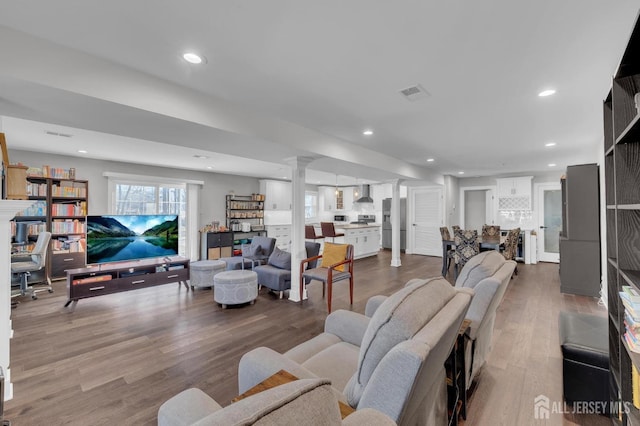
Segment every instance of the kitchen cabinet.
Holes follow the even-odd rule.
[[[335,187],[319,186],[318,188],[320,201],[321,205],[321,210],[327,212],[331,212],[335,210],[336,202]]]
[[[343,242],[354,246],[354,258],[357,259],[377,255],[380,248],[380,239],[381,231],[379,226],[364,226],[353,225],[342,228],[337,228],[337,232],[345,234]]]
[[[292,210],[292,188],[290,182],[269,180],[260,180],[260,192],[265,195],[264,209],[272,211],[281,210]]]
[[[498,210],[531,210],[532,204],[532,176],[527,176],[523,177],[519,177],[499,179],[496,180],[497,184],[498,206]]]
[[[291,240],[291,225],[267,225],[266,228],[267,233],[267,237],[276,239],[276,246],[281,250],[290,252]]]
[[[341,190],[343,194],[343,205],[342,210],[349,211],[353,210],[354,196],[354,192],[355,188],[353,187],[342,187]]]

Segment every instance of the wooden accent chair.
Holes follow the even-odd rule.
[[[349,279],[350,304],[353,304],[353,265],[354,249],[353,245],[347,244],[335,244],[326,242],[325,246],[322,254],[302,260],[300,266],[300,301],[302,302],[303,291],[307,281],[316,280],[323,282],[323,298],[325,294],[325,285],[327,288],[327,304],[328,312],[331,313],[332,293],[332,286],[334,282],[345,280]],[[306,269],[306,263],[322,259],[320,265],[310,269]]]

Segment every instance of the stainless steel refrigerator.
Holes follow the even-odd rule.
[[[392,199],[390,198],[383,199],[382,210],[383,219],[382,224],[382,247],[385,248],[391,249],[392,243],[391,205]],[[400,246],[401,250],[405,250],[406,246],[406,198],[400,198]]]

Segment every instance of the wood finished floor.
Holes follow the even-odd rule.
[[[258,346],[267,346],[282,352],[322,331],[326,308],[319,282],[309,285],[310,299],[301,305],[282,300],[262,289],[255,305],[223,310],[215,304],[210,290],[189,291],[173,284],[79,301],[73,311],[63,308],[66,298],[65,282],[55,282],[55,294],[42,293],[37,301],[25,300],[12,313],[14,336],[11,343],[11,369],[15,397],[6,403],[5,416],[14,425],[155,425],[159,404],[188,387],[198,387],[225,406],[237,393],[237,365],[242,354]],[[530,424],[569,425],[609,425],[605,417],[555,414],[546,422],[533,419],[533,402],[535,395],[544,394],[552,401],[562,401],[562,368],[557,325],[558,311],[566,310],[607,314],[592,298],[559,294],[558,265],[541,263],[537,265],[518,265],[519,275],[512,280],[497,314],[492,351],[470,398],[466,425],[526,425]],[[390,268],[390,251],[381,251],[377,257],[355,261],[355,298],[353,307],[348,306],[348,290],[339,284],[334,291],[333,309],[350,309],[362,313],[369,296],[393,293],[411,278],[437,276],[441,267],[441,258],[403,254],[401,268]]]

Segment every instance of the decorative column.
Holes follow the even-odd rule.
[[[300,301],[301,297],[299,288],[300,276],[300,262],[306,258],[305,239],[304,229],[305,223],[305,196],[306,174],[306,167],[315,159],[310,157],[293,157],[286,160],[292,169],[292,214],[291,243],[291,289],[289,293],[289,300],[296,302]],[[302,296],[302,299],[306,298],[306,290]]]
[[[402,180],[397,179],[392,181],[391,180],[392,188],[391,219],[392,231],[392,245],[391,262],[390,266],[395,267],[401,267],[401,238],[400,225],[401,221],[400,214],[400,184]]]
[[[11,234],[9,221],[19,212],[27,208],[34,203],[34,201],[24,200],[0,200],[0,263],[6,266],[0,269],[5,271],[0,279],[0,362],[5,378],[5,393],[4,397],[5,401],[12,399],[13,391],[11,380],[10,361],[10,340],[12,335],[11,314],[11,287],[10,258],[10,246]]]

